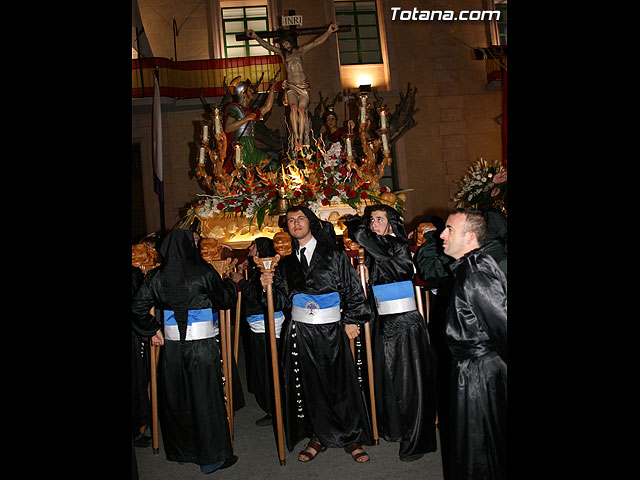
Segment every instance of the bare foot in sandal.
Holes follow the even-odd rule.
[[[314,459],[319,453],[323,452],[327,449],[318,442],[312,440],[307,444],[303,450],[299,453],[298,460],[302,462],[308,462]]]
[[[369,457],[367,453],[362,446],[355,443],[353,443],[344,448],[345,452],[349,453],[352,457],[357,463],[363,463],[369,461]]]

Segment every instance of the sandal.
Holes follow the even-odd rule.
[[[351,455],[355,462],[360,463],[365,463],[370,459],[366,451],[364,451],[364,448],[356,443],[352,443],[344,448],[345,452]],[[366,456],[366,460],[359,461],[359,458]],[[356,454],[352,453],[356,450],[363,450]]]
[[[327,447],[323,446],[318,442],[311,440],[306,446],[305,444],[305,449],[298,454],[298,460],[302,462],[308,462],[316,458],[318,454],[327,450]],[[310,451],[306,450],[308,448],[312,448],[317,452],[313,455]],[[305,457],[307,459],[301,459],[301,457]]]

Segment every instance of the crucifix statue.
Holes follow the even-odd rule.
[[[290,122],[293,135],[294,150],[298,151],[302,149],[303,139],[308,120],[307,115],[307,108],[309,104],[309,93],[310,85],[303,68],[303,56],[311,49],[325,42],[332,33],[343,30],[335,21],[320,35],[312,41],[300,46],[296,43],[298,35],[319,33],[320,28],[310,28],[297,30],[294,26],[289,30],[280,29],[274,32],[256,32],[250,29],[245,30],[245,35],[236,35],[237,40],[248,39],[253,39],[266,49],[280,55],[286,68],[287,78],[282,84],[285,91],[285,104],[290,106]],[[274,36],[279,48],[263,40]],[[344,31],[349,31],[351,26],[347,26]]]

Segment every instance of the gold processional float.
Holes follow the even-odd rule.
[[[245,249],[258,236],[271,238],[283,229],[279,219],[290,205],[308,206],[321,220],[330,221],[338,238],[343,235],[345,228],[343,221],[347,216],[363,212],[367,205],[384,202],[402,212],[405,206],[407,189],[393,193],[379,183],[386,166],[392,164],[387,108],[383,105],[373,110],[367,101],[370,88],[361,88],[359,95],[359,116],[358,139],[353,134],[355,122],[348,120],[348,131],[340,141],[334,142],[327,148],[321,136],[314,140],[316,149],[310,149],[308,145],[286,154],[277,168],[269,167],[269,157],[255,165],[250,165],[243,161],[243,145],[239,142],[229,142],[229,136],[225,133],[221,105],[212,109],[211,119],[202,122],[202,139],[195,173],[197,178],[212,193],[196,195],[200,198],[193,203],[182,220],[180,228],[191,228],[194,221],[198,221],[195,230],[204,238],[211,238],[234,249]],[[377,112],[378,129],[371,135],[369,114],[372,110]],[[233,169],[229,172],[224,164],[232,148]],[[360,162],[356,160],[354,143],[359,140]]]

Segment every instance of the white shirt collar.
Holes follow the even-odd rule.
[[[305,248],[305,255],[307,259],[307,264],[310,265],[312,256],[313,256],[314,251],[317,244],[317,240],[312,236],[311,240],[308,241],[306,245],[300,247],[301,250],[301,248]],[[300,250],[298,250],[297,255],[298,261],[300,258]]]

